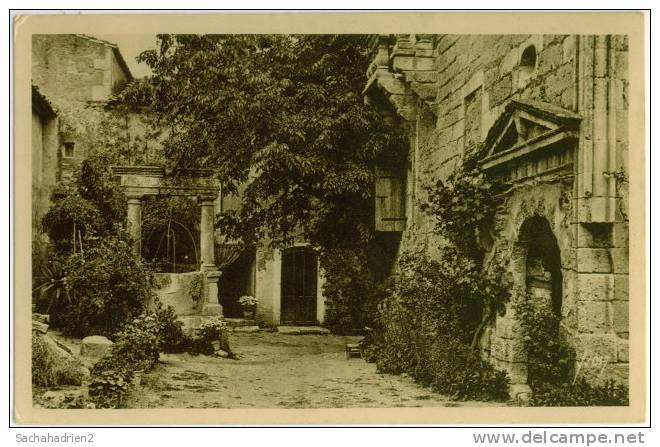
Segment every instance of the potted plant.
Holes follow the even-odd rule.
[[[239,298],[239,304],[242,306],[245,319],[254,319],[256,310],[257,300],[255,297],[248,295],[244,295]]]

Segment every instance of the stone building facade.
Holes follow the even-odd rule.
[[[55,120],[46,109],[33,106],[33,169],[41,167],[54,174],[46,176],[33,171],[33,208],[34,212],[33,227],[37,230],[41,219],[49,207],[49,199],[56,180],[66,181],[91,151],[105,148],[91,147],[91,142],[104,138],[81,138],[75,127],[98,128],[100,120],[108,117],[116,103],[116,96],[133,78],[119,49],[115,44],[89,36],[73,34],[34,35],[32,43],[32,84],[50,99],[60,116]],[[216,231],[214,265],[222,270],[222,274],[214,273],[213,284],[219,288],[220,309],[213,310],[214,315],[221,312],[226,316],[237,318],[244,316],[238,300],[241,295],[254,295],[258,300],[257,319],[272,325],[289,324],[315,324],[323,321],[324,302],[320,294],[323,280],[316,255],[302,242],[288,250],[281,251],[264,248],[241,250],[239,246]],[[146,180],[158,178],[160,171],[157,166],[136,166],[157,157],[160,147],[159,136],[154,138],[144,119],[148,109],[124,114],[127,139],[137,154],[133,159],[129,156],[122,175],[131,177],[126,172],[142,175]],[[183,306],[190,298],[186,292],[190,274],[170,279],[159,293],[162,300],[180,309],[182,314],[199,313]],[[224,194],[218,184],[218,191],[211,202],[204,196],[200,208],[208,213],[212,204],[211,216],[240,205],[240,195]],[[141,193],[129,198],[129,218],[140,222],[141,199],[146,195]],[[202,241],[209,235],[200,227],[189,230],[199,232]],[[135,227],[135,237],[139,238],[141,226]],[[43,149],[47,149],[48,156],[38,158]],[[200,240],[198,249],[210,246]],[[204,254],[200,252],[198,261],[204,263]],[[41,177],[50,186],[42,188]]]
[[[31,130],[32,184],[31,188],[33,205],[32,210],[32,221],[33,239],[41,235],[39,224],[45,212],[49,208],[51,195],[59,178],[58,164],[59,160],[59,148],[58,119],[57,114],[47,98],[36,87],[32,85],[32,111]]]
[[[401,229],[379,220],[375,227],[381,231],[402,231],[401,251],[413,243],[426,242],[430,256],[442,242],[430,231],[432,223],[420,210],[425,187],[447,177],[477,148],[484,153],[479,166],[508,186],[504,201],[484,239],[486,268],[499,264],[504,266],[514,285],[538,300],[550,300],[561,317],[561,332],[563,339],[577,350],[576,368],[593,382],[610,378],[626,382],[628,377],[628,77],[628,41],[626,36],[526,35],[374,35],[375,54],[364,93],[366,100],[376,104],[387,119],[397,120],[410,135],[409,164],[398,172],[381,195],[377,184],[377,201],[395,200],[405,205],[389,208],[389,215],[379,218],[404,222]],[[481,339],[482,353],[497,366],[508,371],[513,386],[527,384],[527,362],[515,313],[509,303],[505,315],[497,317]]]
[[[33,35],[32,44],[32,82],[63,114],[58,130],[60,142],[58,168],[63,179],[70,178],[74,170],[87,155],[90,148],[66,125],[77,118],[70,113],[77,108],[93,106],[100,112],[111,98],[134,79],[117,45],[85,35],[73,34],[50,34],[48,35]]]

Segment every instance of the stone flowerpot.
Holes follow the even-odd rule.
[[[243,312],[244,319],[249,320],[254,320],[255,313],[255,309],[254,308],[252,309],[244,309]]]

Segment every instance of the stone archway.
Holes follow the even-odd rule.
[[[215,213],[214,202],[219,193],[219,184],[211,169],[192,169],[181,171],[178,176],[167,175],[164,168],[156,166],[112,166],[112,173],[119,178],[120,186],[128,198],[127,221],[127,229],[133,240],[135,257],[141,259],[142,227],[142,201],[145,196],[162,195],[196,197],[201,207],[199,252],[200,256],[200,271],[204,273],[206,286],[206,301],[203,306],[202,312],[207,315],[222,314],[222,309],[218,297],[218,283],[221,273],[215,263]]]
[[[540,215],[534,215],[524,220],[519,228],[518,236],[513,248],[511,260],[511,267],[513,274],[513,287],[516,292],[525,294],[525,299],[531,300],[530,304],[535,307],[548,309],[556,318],[557,323],[561,320],[563,301],[563,281],[561,253],[557,239],[548,220]],[[503,339],[495,342],[505,347],[495,352],[501,366],[508,371],[511,379],[511,394],[515,396],[521,393],[530,393],[530,374],[534,374],[533,359],[528,358],[524,345],[519,317],[510,303],[505,317],[497,321],[498,326],[508,327],[508,330],[497,330]],[[551,330],[559,340],[559,324]],[[552,318],[553,325],[556,319]]]
[[[524,256],[524,260],[519,257],[514,262],[524,263],[519,270],[524,269],[524,279],[519,277],[518,287],[523,287],[529,295],[548,301],[556,315],[561,316],[562,304],[562,284],[561,253],[555,236],[546,218],[535,216],[524,221],[521,227],[516,249],[517,254]]]

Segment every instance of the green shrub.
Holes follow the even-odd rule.
[[[524,346],[527,354],[528,364],[528,382],[533,391],[531,405],[540,406],[623,406],[628,405],[628,387],[611,380],[603,384],[592,384],[583,377],[576,380],[571,379],[576,353],[560,339],[559,330],[560,315],[554,312],[550,303],[533,299],[523,292],[517,291],[513,304],[514,311],[520,323]]]
[[[376,362],[379,371],[394,373],[408,373],[417,381],[458,399],[504,399],[508,394],[506,374],[497,370],[487,362],[480,359],[475,348],[475,342],[492,312],[499,309],[508,295],[495,279],[484,274],[478,264],[454,250],[446,247],[438,261],[427,259],[416,254],[404,254],[399,261],[399,271],[395,277],[393,293],[380,304],[378,329],[367,338],[366,357]]]
[[[529,297],[526,292],[516,291],[512,306],[521,328],[523,343],[527,355],[528,373],[528,383],[533,389],[540,385],[555,384],[563,384],[569,381],[575,357],[574,351],[560,339],[559,328],[561,316],[554,311],[550,299],[547,302]]]
[[[134,375],[135,371],[146,371],[151,369],[158,360],[161,342],[162,326],[157,312],[144,312],[129,323],[124,325],[118,333],[115,342],[112,346],[109,354],[96,363],[92,371],[92,378],[90,386],[90,395],[98,407],[105,408],[116,408],[121,406],[129,390],[129,386]]]
[[[32,384],[39,386],[48,387],[60,385],[81,385],[85,377],[85,370],[82,364],[76,360],[59,359],[51,350],[48,345],[40,335],[32,334]]]
[[[130,245],[124,240],[118,237],[107,237],[91,246],[83,253],[77,253],[69,256],[64,264],[66,292],[59,295],[57,300],[48,302],[52,325],[61,329],[65,334],[80,337],[96,334],[111,336],[126,321],[140,314],[153,295],[151,288],[153,280],[151,272],[134,258]],[[43,307],[45,303],[39,301],[39,307]]]
[[[98,408],[120,408],[129,390],[131,375],[121,370],[111,369],[98,371],[93,377],[89,386],[89,396]]]
[[[35,334],[32,334],[32,382],[34,385],[46,387],[56,385],[57,381],[55,361],[41,337]]]
[[[111,349],[111,355],[131,366],[133,370],[148,370],[158,361],[161,342],[161,327],[158,316],[155,312],[144,312],[122,328],[119,332],[116,340]]]
[[[321,258],[321,262],[325,277],[323,292],[327,304],[324,325],[336,333],[347,333],[373,326],[375,317],[377,313],[377,304],[382,298],[382,288],[377,282],[369,266],[366,251],[359,247],[351,248],[331,249],[324,252]]]
[[[160,349],[165,352],[182,352],[190,348],[190,338],[185,335],[183,331],[183,323],[178,319],[172,306],[163,307],[159,301],[156,301],[156,311],[159,327],[159,331]]]
[[[537,406],[625,406],[629,405],[629,387],[611,380],[601,385],[596,385],[590,384],[586,379],[582,378],[573,383],[552,384],[546,383],[536,385],[532,398],[531,404]]]
[[[230,357],[234,357],[229,344],[228,333],[226,323],[222,317],[216,317],[208,321],[203,322],[198,329],[197,336],[192,339],[192,350],[196,353],[211,355],[215,352],[214,345],[213,347],[214,342],[219,342],[221,349],[229,354]]]
[[[462,164],[444,181],[439,179],[435,184],[428,188],[428,202],[422,204],[421,208],[433,218],[438,231],[450,244],[476,259],[482,255],[475,233],[490,223],[501,200],[497,192],[502,186],[483,172],[478,164],[479,160],[477,151],[464,160]]]

